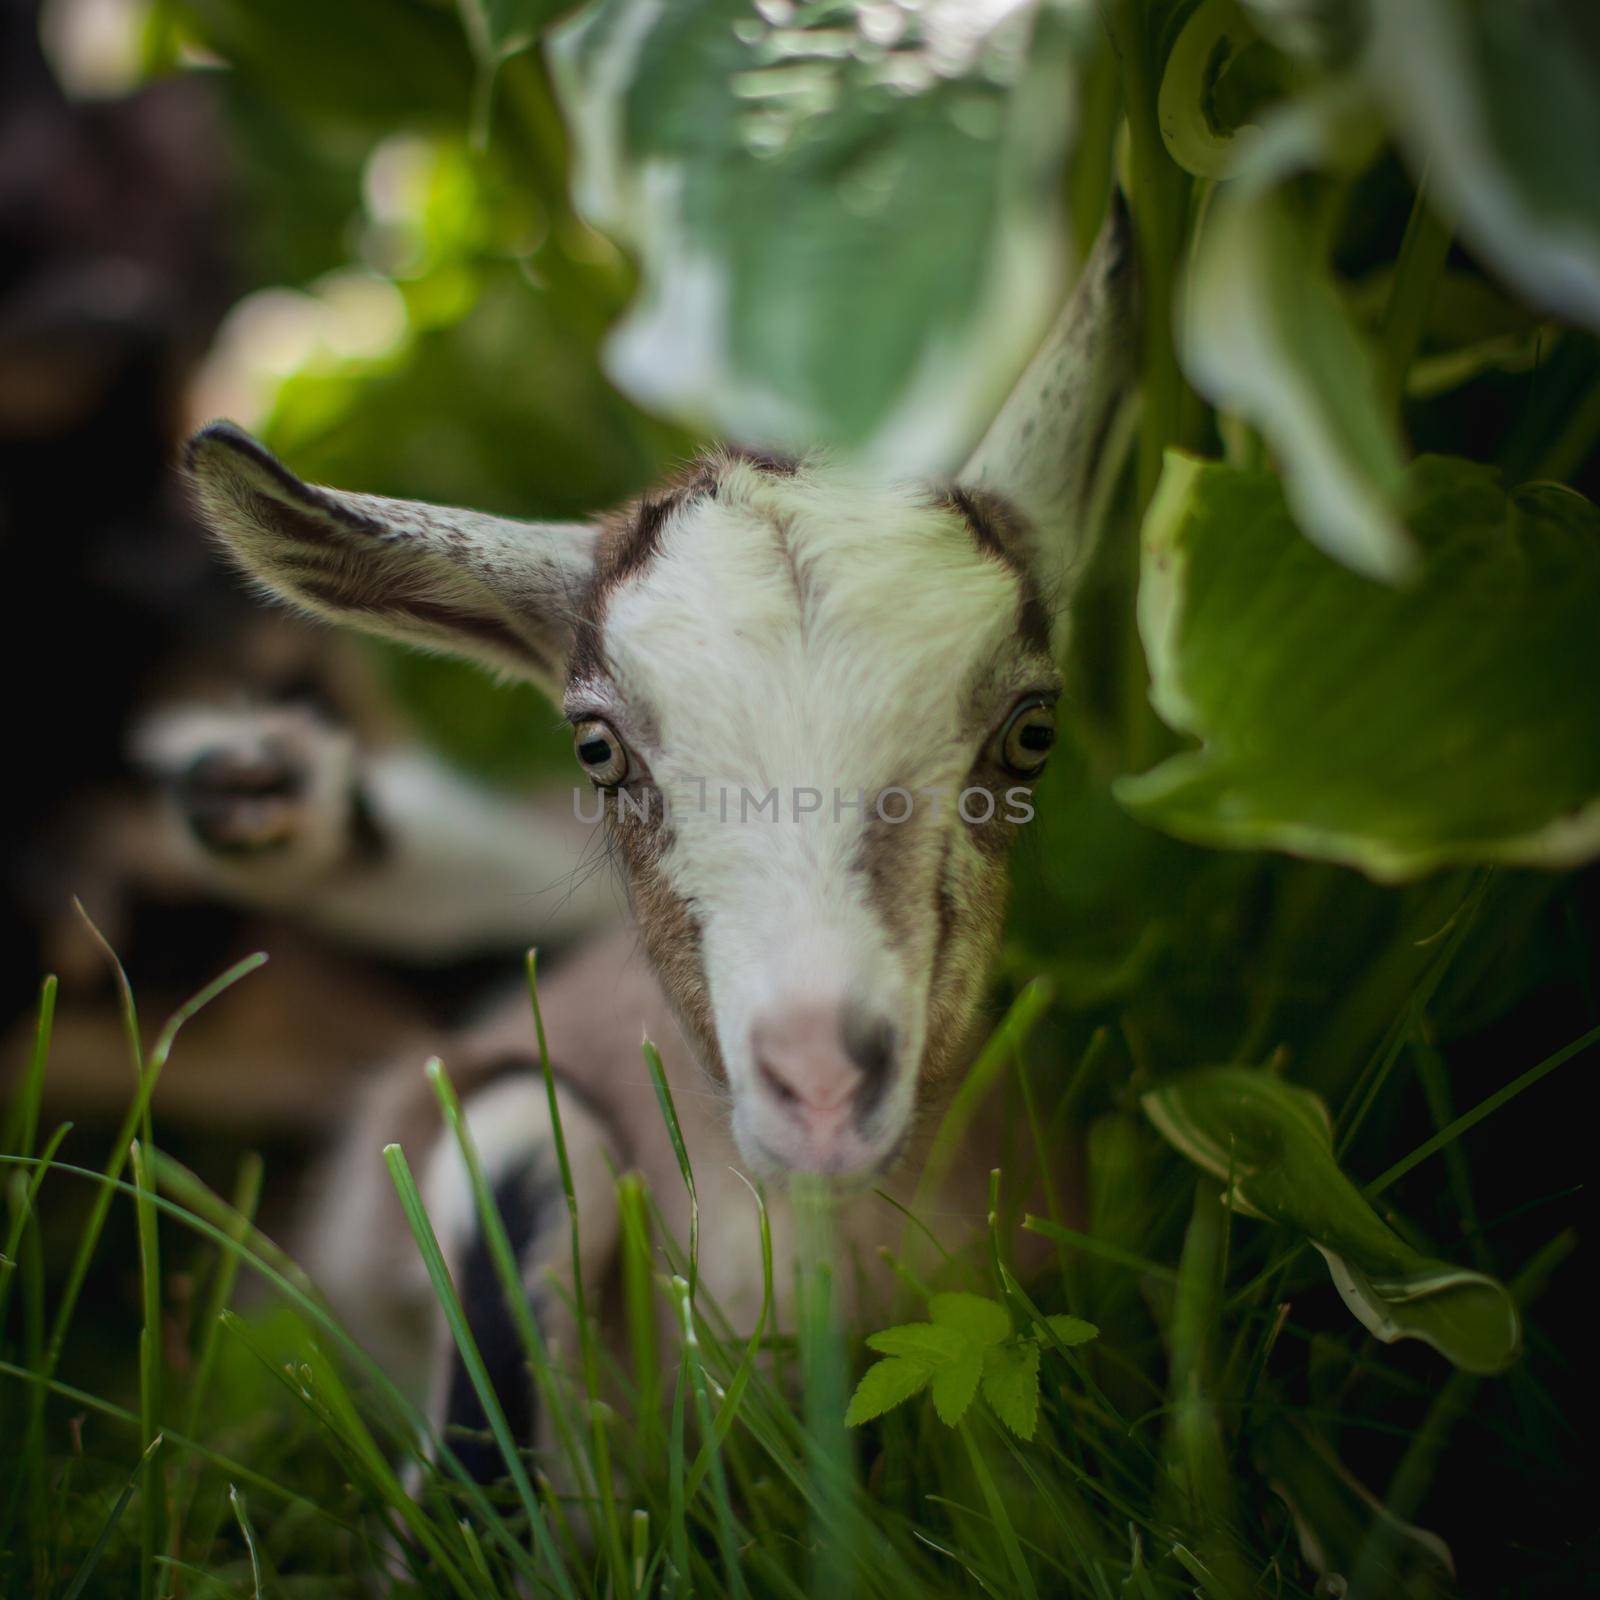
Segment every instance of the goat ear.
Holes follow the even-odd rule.
[[[1131,222],[1121,192],[1114,192],[1110,211],[1068,303],[958,478],[962,486],[998,493],[1022,511],[1032,526],[1042,583],[1064,603],[1071,578],[1087,563],[1089,505],[1098,466],[1117,416],[1132,389],[1137,359],[1137,277]]]
[[[217,422],[200,431],[188,444],[187,462],[204,518],[242,568],[270,592],[319,617],[421,647],[466,656],[501,673],[534,681],[556,698],[561,692],[564,659],[571,647],[579,598],[591,577],[597,534],[588,524],[527,523],[421,503],[338,491],[302,482],[251,436],[229,422]]]

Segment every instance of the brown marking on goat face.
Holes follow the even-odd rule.
[[[929,985],[926,1012],[926,1040],[921,1073],[926,1084],[936,1084],[968,1057],[980,1022],[979,1005],[1002,933],[1010,883],[1004,857],[950,850],[935,892],[935,912],[939,933]]]
[[[601,515],[593,577],[578,609],[576,637],[568,662],[569,678],[574,681],[607,673],[603,626],[611,595],[621,585],[646,571],[659,551],[661,536],[675,514],[700,499],[716,499],[722,477],[730,466],[740,462],[772,476],[794,476],[800,463],[787,457],[725,446],[697,458],[680,472],[621,507]]]
[[[1047,656],[1051,653],[1051,613],[1029,560],[1029,529],[1021,512],[1003,497],[991,491],[951,485],[944,493],[943,502],[961,517],[980,553],[998,560],[1012,570],[1019,584],[1018,635],[1029,648]]]
[[[714,1080],[725,1081],[726,1073],[720,1052],[703,959],[701,933],[690,902],[671,887],[660,862],[672,838],[659,792],[647,788],[638,795],[646,815],[636,815],[638,807],[611,801],[606,808],[606,826],[626,868],[632,908],[646,951],[667,996],[694,1045],[704,1067]]]
[[[1003,820],[1000,796],[992,820],[974,825],[963,818],[943,821],[947,832],[933,878],[906,871],[906,825],[887,824],[870,815],[857,850],[856,867],[867,878],[869,899],[895,946],[914,951],[927,937],[930,910],[933,931],[925,1019],[925,1043],[919,1073],[926,1082],[935,1083],[965,1057],[976,1023],[973,1015],[1001,936],[1009,886],[1007,859],[1015,828]],[[969,839],[976,849],[963,847]]]

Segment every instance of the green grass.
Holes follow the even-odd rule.
[[[766,1269],[756,1325],[734,1327],[698,1282],[696,1239],[672,1240],[637,1175],[620,1173],[622,1338],[600,1338],[587,1304],[574,1368],[556,1370],[533,1317],[444,1065],[427,1070],[475,1184],[479,1213],[557,1444],[545,1460],[521,1453],[491,1392],[403,1151],[386,1152],[399,1200],[507,1466],[504,1486],[477,1488],[413,1403],[358,1348],[255,1218],[268,1175],[246,1158],[225,1199],[161,1147],[151,1094],[184,1020],[254,965],[241,962],[176,1014],[146,1053],[127,997],[134,1091],[101,1161],[78,1160],[82,1137],[40,1122],[55,990],[42,988],[36,1049],[9,1092],[0,1169],[7,1211],[0,1241],[0,1590],[9,1596],[454,1596],[1051,1596],[1306,1595],[1318,1592],[1285,1497],[1358,1593],[1452,1593],[1453,1581],[1406,1525],[1418,1519],[1456,1543],[1463,1593],[1557,1593],[1577,1581],[1593,1551],[1551,1536],[1536,1499],[1579,1470],[1583,1445],[1566,1417],[1576,1325],[1539,1314],[1576,1241],[1536,1159],[1480,1183],[1498,1128],[1519,1140],[1559,1110],[1560,1093],[1600,1038],[1593,1026],[1529,1061],[1505,1027],[1473,1035],[1475,1056],[1436,1038],[1439,1000],[1504,902],[1500,884],[1456,886],[1460,923],[1428,947],[1410,937],[1368,952],[1368,969],[1408,964],[1330,1106],[1350,1139],[1341,1159],[1407,1240],[1506,1278],[1528,1318],[1528,1352],[1504,1377],[1465,1378],[1420,1345],[1378,1345],[1343,1311],[1317,1255],[1284,1229],[1234,1215],[1136,1112],[1152,994],[1112,1023],[1051,1008],[1047,984],[1026,985],[953,1099],[932,1158],[946,1161],[981,1098],[1007,1098],[1016,1154],[995,1177],[989,1238],[949,1258],[925,1219],[884,1209],[905,1319],[925,1318],[933,1289],[968,1288],[1006,1304],[1020,1332],[1063,1310],[1099,1325],[1094,1344],[1044,1350],[1038,1432],[1018,1439],[980,1397],[952,1429],[923,1394],[860,1428],[844,1427],[845,1402],[871,1354],[835,1311],[841,1280],[857,1268],[830,1244],[830,1197],[801,1189],[793,1326],[775,1326],[772,1244],[761,1194],[752,1188],[748,1220]],[[690,1194],[695,1182],[657,1061],[646,1051]],[[1478,1530],[1465,1484],[1497,1493],[1498,1532]],[[1495,1086],[1456,1109],[1489,1051]],[[663,1296],[681,1336],[663,1345],[655,1321]],[[1047,1246],[1045,1267],[1018,1269],[1030,1240]],[[1039,1175],[1045,1212],[1032,1215],[1022,1193]]]

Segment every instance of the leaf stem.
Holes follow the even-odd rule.
[[[1177,269],[1181,259],[1190,179],[1166,154],[1157,119],[1158,74],[1145,0],[1115,0],[1103,17],[1118,64],[1128,129],[1131,208],[1142,283],[1143,347],[1142,384],[1144,397],[1139,447],[1137,508],[1140,516],[1153,494],[1166,449],[1181,439],[1186,386],[1179,369],[1174,341],[1173,304]]]

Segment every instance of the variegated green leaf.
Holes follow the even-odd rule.
[[[1507,496],[1492,470],[1460,460],[1426,457],[1409,470],[1403,490],[1420,567],[1414,582],[1400,590],[1355,576],[1299,539],[1281,487],[1274,477],[1172,456],[1145,522],[1138,620],[1152,676],[1152,701],[1167,723],[1201,744],[1115,786],[1118,799],[1138,817],[1198,843],[1271,848],[1355,865],[1381,881],[1405,880],[1446,864],[1486,862],[1571,866],[1600,854],[1600,523],[1600,512],[1579,494],[1553,485],[1532,485]]]
[[[1462,1370],[1487,1374],[1507,1367],[1520,1349],[1520,1318],[1505,1286],[1485,1275],[1423,1256],[1387,1227],[1334,1159],[1327,1111],[1318,1097],[1260,1070],[1225,1066],[1191,1071],[1142,1096],[1142,1106],[1153,1123],[1178,1151],[1224,1183],[1233,1208],[1302,1233],[1326,1258],[1336,1287],[1357,1320],[1384,1343],[1411,1337],[1431,1344]]]
[[[607,348],[608,367],[634,398],[726,436],[798,449],[825,442],[908,468],[948,470],[984,425],[1047,320],[1060,285],[1057,186],[1074,99],[1070,55],[1084,20],[1057,5],[1029,3],[966,16],[960,7],[784,7],[769,10],[738,0],[666,7],[648,0],[600,0],[554,38],[554,66],[577,150],[577,198],[591,220],[635,249],[641,266],[640,293]]]

